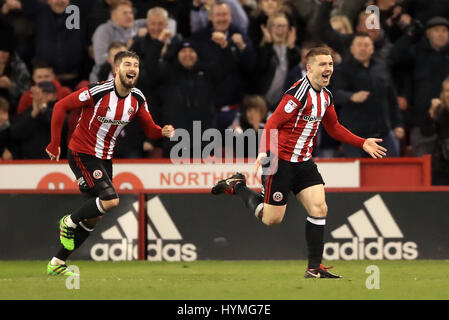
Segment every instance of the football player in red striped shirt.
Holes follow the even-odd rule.
[[[321,122],[329,134],[336,140],[362,148],[374,158],[381,158],[386,155],[386,149],[376,143],[383,140],[372,138],[364,139],[353,134],[341,125],[338,121],[333,102],[332,94],[326,87],[329,83],[333,70],[333,63],[330,51],[326,48],[318,47],[310,50],[306,57],[307,61],[307,75],[293,85],[284,95],[272,116],[268,119],[262,138],[261,149],[254,168],[258,170],[261,164],[266,173],[262,177],[263,184],[262,195],[246,187],[245,176],[239,173],[218,182],[212,189],[213,194],[227,193],[241,197],[247,207],[265,224],[269,226],[280,224],[285,214],[288,193],[292,191],[305,208],[308,214],[306,225],[306,239],[308,250],[308,266],[304,277],[311,278],[340,278],[340,276],[331,273],[322,264],[324,228],[327,214],[327,207],[325,199],[324,182],[312,158],[312,153],[316,134]],[[273,142],[275,136],[277,143]]]
[[[51,160],[59,161],[61,131],[66,113],[71,109],[81,108],[81,114],[74,132],[69,143],[68,162],[78,181],[79,187],[86,201],[80,208],[72,213],[61,218],[60,223],[60,240],[63,246],[47,265],[47,273],[53,275],[72,274],[66,267],[65,262],[72,252],[78,248],[87,238],[104,214],[119,204],[119,197],[112,183],[112,160],[116,139],[122,129],[135,117],[139,122],[147,136],[153,139],[165,137],[170,139],[174,134],[174,129],[171,125],[167,125],[162,128],[155,124],[150,113],[147,101],[141,91],[135,87],[139,74],[139,57],[134,52],[122,51],[115,56],[115,78],[104,82],[92,84],[73,93],[56,103],[53,111],[51,127],[51,141],[46,150]]]

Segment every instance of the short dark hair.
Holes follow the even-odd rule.
[[[140,59],[138,55],[133,51],[121,51],[117,53],[114,58],[114,64],[115,66],[119,66],[121,63],[123,59],[128,57],[133,58],[139,61],[140,63]]]
[[[328,55],[332,56],[331,51],[328,47],[320,46],[322,47],[312,47],[306,55],[307,64],[310,60],[311,59],[319,55]]]
[[[9,102],[4,98],[0,96],[0,111],[7,112],[9,112],[10,106]]]
[[[366,38],[364,37],[369,37],[367,38],[371,39],[371,37],[368,33],[364,32],[359,32],[355,33],[353,38],[351,42],[351,46],[352,45],[355,39],[361,37]]]
[[[40,60],[33,60],[32,63],[33,72],[38,69],[49,69],[53,71],[53,67],[48,63],[46,61]]]

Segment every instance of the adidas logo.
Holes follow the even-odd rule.
[[[193,261],[197,259],[197,249],[195,245],[191,243],[180,243],[183,239],[180,233],[163,204],[157,196],[146,202],[148,207],[152,209],[147,213],[149,223],[147,227],[148,243],[147,249],[149,261]],[[90,251],[91,258],[96,261],[106,261],[110,260],[115,261],[133,260],[137,259],[137,253],[138,221],[136,215],[138,211],[138,202],[133,203],[133,209],[121,216],[117,219],[118,225],[110,228],[101,233],[101,237],[108,242],[94,244]],[[115,241],[113,244],[109,241]]]
[[[324,247],[323,258],[329,260],[335,260],[339,259],[348,260],[368,259],[373,260],[400,260],[398,259],[415,260],[418,256],[418,250],[416,242],[390,241],[386,242],[385,239],[403,239],[404,236],[389,210],[382,199],[380,195],[376,195],[364,202],[364,205],[368,213],[362,209],[354,213],[348,217],[349,224],[345,224],[331,232],[331,236],[335,239],[351,239],[351,241],[341,242],[331,242],[325,243]],[[375,241],[365,241],[368,239],[375,239]]]

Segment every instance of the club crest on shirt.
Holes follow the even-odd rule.
[[[98,169],[93,172],[93,177],[96,179],[101,179],[103,175],[102,171]]]
[[[297,105],[293,100],[289,100],[285,106],[284,109],[286,113],[291,113],[297,106]]]
[[[134,108],[132,107],[131,106],[128,110],[128,115],[131,116],[134,112]]]
[[[283,194],[280,192],[275,192],[273,195],[273,200],[277,202],[280,202],[283,198]]]
[[[90,95],[88,90],[85,90],[79,94],[79,97],[78,97],[81,102],[84,102],[90,99]]]

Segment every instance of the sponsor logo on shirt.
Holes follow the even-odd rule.
[[[108,119],[104,117],[100,116],[98,116],[97,119],[104,124],[121,125],[126,125],[130,122],[129,121],[117,120]]]
[[[306,115],[301,118],[304,120],[310,122],[321,121],[322,119],[322,117],[310,115]]]

